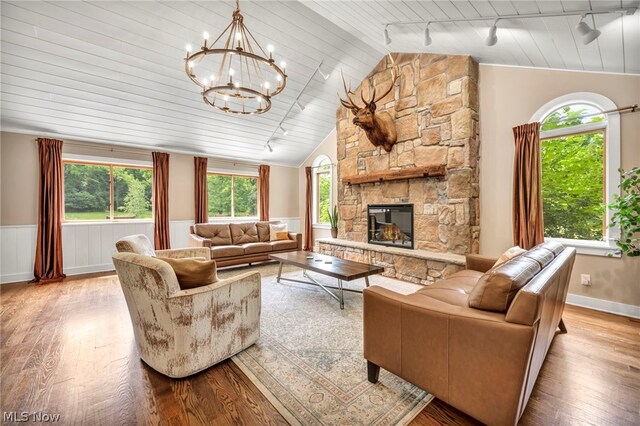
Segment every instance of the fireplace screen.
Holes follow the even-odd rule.
[[[368,243],[399,247],[413,249],[413,204],[385,204],[383,205],[368,205]]]

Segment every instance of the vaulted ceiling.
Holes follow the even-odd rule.
[[[637,6],[639,1],[336,1],[241,1],[245,23],[262,45],[274,44],[277,56],[287,61],[287,89],[275,98],[270,112],[256,116],[234,116],[215,111],[205,103],[183,69],[184,45],[189,42],[198,47],[204,30],[217,35],[229,22],[236,1],[182,2],[2,2],[1,13],[1,120],[2,130],[89,141],[292,166],[298,166],[334,127],[341,68],[353,82],[361,80],[387,51],[431,52],[473,55],[479,62],[578,70],[640,73],[640,11],[631,16],[599,15],[588,21],[602,31],[600,38],[584,47],[574,29],[579,17],[570,17],[500,21],[497,46],[488,47],[483,43],[491,21],[431,25],[432,46],[422,46],[424,25],[390,27],[391,45],[382,45],[383,24],[398,20],[425,20]],[[332,76],[326,81],[316,74],[300,98],[306,109],[290,108],[321,60]],[[291,109],[283,125],[289,132],[285,137],[276,127]],[[272,153],[264,146],[271,137]]]

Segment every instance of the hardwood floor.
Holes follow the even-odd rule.
[[[39,412],[60,415],[61,424],[163,424],[278,425],[287,423],[232,361],[226,361],[188,379],[173,380],[151,370],[138,358],[126,305],[115,276],[96,275],[49,285],[13,284],[0,286],[0,391],[2,412]],[[520,425],[578,424],[619,425],[640,423],[640,322],[628,318],[567,306],[564,317],[569,333],[555,338]],[[456,424],[475,424],[474,420],[436,399],[411,423],[415,425]]]

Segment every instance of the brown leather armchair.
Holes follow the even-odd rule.
[[[568,288],[569,278],[575,257],[575,248],[559,249],[552,259],[517,292],[506,312],[493,312],[469,307],[469,300],[475,286],[496,260],[479,256],[467,257],[467,269],[413,294],[403,295],[375,285],[364,290],[364,355],[367,360],[369,380],[375,384],[381,367],[431,393],[436,397],[487,424],[494,425],[514,425],[523,413],[548,349],[559,325],[565,331],[561,318]]]

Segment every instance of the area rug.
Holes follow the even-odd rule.
[[[296,425],[403,425],[409,423],[432,399],[432,395],[381,369],[379,382],[374,385],[367,381],[366,362],[363,356],[362,323],[362,294],[345,292],[345,308],[341,311],[338,303],[318,287],[294,283],[276,283],[277,264],[267,264],[255,268],[262,273],[262,296],[261,337],[256,344],[232,358],[239,367],[270,401],[289,423]],[[371,279],[372,284],[382,285],[399,292],[408,293],[415,291],[416,285],[377,276]],[[302,279],[300,270],[285,266],[283,277]],[[221,277],[246,272],[246,268],[218,272]],[[331,278],[311,273],[315,279],[327,284],[336,285]],[[346,284],[350,287],[363,288],[363,279]]]

